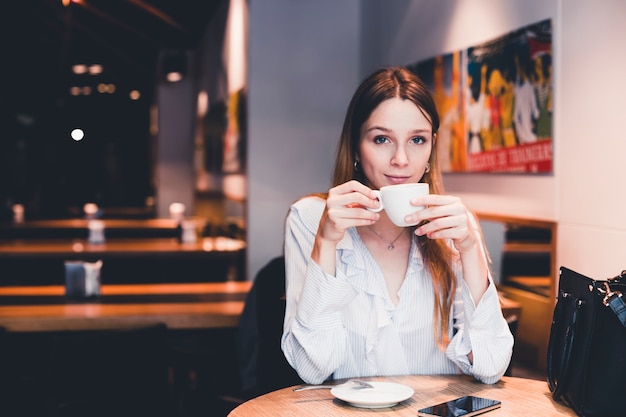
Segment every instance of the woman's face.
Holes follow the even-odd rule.
[[[376,189],[387,185],[419,182],[425,172],[426,165],[429,160],[433,146],[432,124],[415,104],[409,100],[403,100],[399,98],[393,98],[384,101],[376,108],[361,127],[358,159],[362,170],[369,187]]]

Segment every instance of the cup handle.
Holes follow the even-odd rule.
[[[379,207],[377,208],[367,208],[367,210],[374,212],[379,212],[383,210],[383,202],[381,198],[381,194],[379,190],[373,190],[373,192],[376,196],[380,203]]]

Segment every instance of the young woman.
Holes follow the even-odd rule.
[[[420,79],[407,69],[391,67],[376,71],[359,86],[349,106],[340,139],[334,174],[334,185],[325,196],[308,196],[293,204],[287,218],[285,242],[287,300],[282,347],[287,360],[305,382],[320,383],[327,379],[387,375],[468,373],[484,383],[495,383],[504,373],[511,358],[513,338],[503,317],[496,289],[491,279],[478,225],[459,198],[443,194],[436,149],[439,117],[430,92]],[[432,194],[412,199],[412,205],[427,207],[408,216],[407,222],[420,222],[415,228],[401,228],[393,224],[383,211],[376,213],[366,209],[378,207],[378,201],[371,191],[387,185],[426,181]]]

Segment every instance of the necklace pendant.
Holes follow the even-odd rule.
[[[390,251],[391,251],[395,249],[395,246],[392,244],[391,244],[386,248]]]

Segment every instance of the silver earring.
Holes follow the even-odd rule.
[[[359,161],[357,160],[355,160],[353,165],[354,169],[354,171],[359,171],[359,165],[358,167]]]
[[[425,167],[425,173],[429,173],[430,171],[430,165],[428,162]]]

